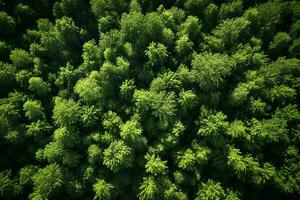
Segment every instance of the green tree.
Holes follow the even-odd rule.
[[[203,90],[207,91],[219,88],[223,82],[225,77],[229,76],[231,71],[235,64],[226,54],[219,54],[205,53],[201,53],[203,54],[198,54],[194,55],[194,57],[192,61],[192,72],[195,80],[199,85],[199,87]]]
[[[184,133],[186,127],[185,127],[181,121],[178,121],[174,123],[171,130],[161,138],[162,143],[165,144],[168,148],[172,148],[177,146],[179,144],[180,140],[180,139]]]
[[[101,88],[98,84],[97,78],[98,80],[99,74],[95,71],[94,71],[90,73],[90,74],[87,78],[83,79],[80,79],[77,83],[74,88],[74,91],[79,94],[79,96],[88,102],[93,102],[99,100],[101,97],[101,92],[100,94]]]
[[[126,145],[125,144],[122,140],[119,140],[112,142],[108,148],[104,150],[103,154],[104,156],[103,160],[103,164],[115,173],[122,169],[131,167],[132,166],[133,158],[133,154],[131,148]]]
[[[138,196],[140,200],[152,200],[157,198],[157,194],[159,189],[154,178],[152,177],[144,177],[142,182],[139,188],[140,190],[140,192]]]
[[[78,76],[78,72],[74,70],[74,67],[69,63],[67,63],[65,67],[60,67],[60,69],[56,78],[55,83],[60,89],[65,89],[72,90]]]
[[[27,130],[26,134],[27,136],[31,136],[41,138],[44,136],[48,135],[47,134],[51,129],[52,128],[49,123],[43,120],[37,120],[39,121],[32,122],[28,125],[26,125]],[[40,141],[43,142],[43,140]]]
[[[217,5],[213,3],[210,3],[204,11],[204,15],[203,18],[204,22],[203,24],[203,28],[205,31],[209,31],[213,29],[217,24],[218,22],[218,15],[219,11]]]
[[[184,1],[181,1],[185,3],[183,5],[185,9],[189,14],[194,15],[201,17],[201,15],[207,7],[211,1],[209,0],[188,0]]]
[[[162,175],[166,174],[167,166],[167,161],[165,161],[161,160],[161,158],[153,154],[152,155],[148,154],[146,154],[145,158],[147,161],[146,166],[145,164],[146,172],[154,176],[161,175]]]
[[[180,75],[176,73],[171,71],[167,71],[167,72],[160,74],[154,79],[152,81],[150,85],[150,90],[159,92],[168,91],[179,91],[182,87],[183,84],[182,77],[180,77]]]
[[[17,67],[17,69],[19,69],[30,68],[32,64],[33,61],[28,52],[27,52],[22,49],[14,49],[12,52],[11,50],[10,59],[12,61],[13,65]]]
[[[104,128],[108,133],[116,135],[119,131],[119,128],[122,124],[122,119],[114,112],[110,111],[105,114],[103,119],[102,124]]]
[[[29,118],[31,120],[35,121],[39,119],[44,119],[45,117],[44,110],[43,112],[43,107],[42,107],[40,102],[36,100],[29,100],[24,103],[23,108],[25,112],[25,116]]]
[[[131,145],[135,148],[136,147],[142,146],[147,142],[146,138],[142,136],[142,129],[141,125],[137,119],[132,119],[125,122],[125,123],[120,126],[120,135],[123,140]]]
[[[9,45],[4,41],[0,41],[0,59],[3,60],[4,60],[9,56],[10,52],[10,45]]]
[[[91,9],[96,16],[99,17],[107,15],[116,15],[120,14],[125,11],[126,7],[128,6],[127,3],[121,0],[111,0],[107,1],[99,0],[92,0],[90,1],[91,7]]]
[[[291,43],[291,39],[288,33],[283,32],[279,32],[274,36],[273,40],[269,45],[269,49],[268,49],[271,56],[276,58],[280,56],[283,56],[288,50]]]
[[[96,107],[93,105],[91,106],[84,106],[81,108],[81,112],[80,119],[84,126],[87,127],[93,127],[97,125],[97,124],[100,120],[100,115],[101,109]]]
[[[31,77],[28,81],[29,85],[29,89],[33,91],[38,95],[41,96],[47,95],[50,91],[51,90],[49,84],[44,81],[43,80],[41,77]]]
[[[188,36],[191,41],[196,41],[197,37],[199,37],[199,34],[202,26],[199,22],[199,19],[197,17],[193,16],[188,16],[185,22],[181,24],[179,34],[183,36],[186,35]]]
[[[279,85],[281,86],[276,86],[273,88],[272,88],[270,92],[271,100],[277,102],[285,104],[285,102],[293,102],[293,101],[296,97],[296,90],[292,88],[290,88],[284,85]]]
[[[32,199],[47,199],[49,198],[62,187],[63,183],[63,176],[62,171],[59,165],[55,163],[53,163],[43,168],[38,170],[33,176],[32,178],[34,186],[33,191],[33,193],[28,196]]]
[[[184,58],[190,55],[193,49],[193,42],[189,40],[188,36],[186,35],[184,35],[180,37],[176,42],[175,52],[177,53],[180,58]]]
[[[99,68],[101,61],[101,55],[99,47],[96,44],[95,40],[92,40],[85,43],[84,43],[83,47],[83,51],[82,55],[83,59],[83,66],[85,73],[90,72]]]
[[[186,112],[195,106],[197,102],[197,97],[195,93],[193,91],[189,90],[187,91],[181,91],[179,94],[179,98],[178,102],[180,105],[183,111]]]
[[[120,93],[121,97],[125,99],[126,100],[130,100],[133,96],[135,88],[134,80],[130,79],[131,80],[125,80],[120,87]]]
[[[249,37],[250,26],[251,22],[247,20],[247,19],[243,17],[239,17],[239,18],[228,19],[223,21],[217,25],[215,29],[212,30],[212,35],[205,35],[204,38],[204,43],[205,43],[203,47],[208,50],[212,50],[220,53],[229,50],[229,51],[237,46],[240,42],[244,41],[248,37]]]
[[[1,11],[0,14],[0,29],[2,30],[0,34],[0,38],[2,39],[7,38],[12,35],[14,35],[15,31],[16,25],[14,18],[10,16],[5,12]]]
[[[251,182],[253,182],[256,184],[263,184],[267,181],[273,178],[275,174],[275,170],[273,166],[272,165],[268,163],[264,163],[264,165],[260,166],[259,162],[256,160],[250,155],[243,156],[240,151],[239,149],[236,149],[232,147],[229,148],[228,157],[228,164],[230,168],[232,168],[239,178],[245,178],[247,174],[251,174],[252,178]]]
[[[15,81],[16,83],[15,67],[14,67],[11,65],[6,63],[0,62],[0,97],[5,97],[14,87]]]
[[[45,159],[49,161],[51,163],[56,162],[69,167],[73,167],[77,165],[78,165],[79,161],[80,155],[78,155],[76,151],[73,150],[76,145],[80,142],[80,138],[77,132],[66,129],[68,128],[63,127],[55,130],[53,136],[53,141],[52,141],[46,145],[44,149],[39,151],[40,152],[36,155],[37,159],[41,160]]]
[[[212,200],[229,199],[238,200],[240,199],[237,194],[236,192],[228,190],[224,190],[220,183],[209,179],[206,183],[202,183],[202,184],[197,194],[196,200]]]
[[[53,116],[54,121],[56,125],[61,126],[68,126],[73,125],[78,122],[80,115],[80,105],[72,100],[66,100],[59,97],[55,97],[54,101]]]
[[[99,162],[102,158],[102,152],[100,148],[95,144],[93,144],[89,146],[88,151],[88,159],[89,163],[93,163],[91,164]]]
[[[140,5],[137,0],[131,0],[129,7],[130,7],[130,11],[133,12],[141,12],[141,8],[142,9]]]
[[[168,54],[167,49],[163,44],[157,43],[152,42],[148,47],[149,48],[145,51],[145,55],[148,57],[149,63],[152,67],[162,67],[163,65],[166,61],[168,57]]]
[[[220,8],[219,17],[222,20],[224,20],[228,18],[232,18],[240,16],[243,12],[243,1],[239,0],[232,0],[234,1],[224,4],[226,3],[222,3]]]
[[[37,172],[38,168],[38,167],[30,165],[24,167],[20,170],[19,174],[20,178],[19,177],[20,181],[20,184],[23,186],[27,185],[31,185],[33,183],[33,179],[32,179],[36,172]]]
[[[17,179],[12,178],[12,171],[10,170],[5,170],[0,172],[0,197],[5,198],[12,199],[16,197],[17,195],[21,193],[21,188],[19,184],[18,186]]]
[[[175,115],[176,108],[175,101],[175,96],[173,92],[169,93],[163,92],[158,92],[160,93],[150,91],[138,90],[136,90],[134,94],[135,104],[137,107],[139,111],[143,112],[148,111],[152,111],[153,116],[158,117],[161,122],[162,127],[163,126],[168,126],[172,119]]]
[[[300,48],[300,39],[295,39],[297,40],[294,40],[292,45],[290,46],[289,50],[290,54],[294,57],[300,58],[299,50]]]
[[[217,200],[222,199],[225,197],[225,193],[223,188],[222,188],[221,184],[212,180],[208,180],[206,183],[202,183],[201,188],[198,193],[196,199],[197,200],[210,200],[214,199]]]
[[[180,152],[180,154],[178,156],[178,167],[185,170],[193,170],[195,166],[196,162],[196,158],[194,152],[190,149],[188,149],[184,152]]]
[[[104,200],[111,199],[113,195],[114,186],[112,184],[108,183],[104,180],[100,179],[97,179],[97,181],[93,186],[94,191],[95,193],[94,200]]]

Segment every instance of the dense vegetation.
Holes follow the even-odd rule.
[[[43,200],[50,199],[107,200],[112,199],[133,200],[181,200],[298,199],[300,194],[300,115],[299,111],[300,67],[300,1],[270,0],[243,1],[239,0],[131,0],[0,0],[0,199],[22,199]]]

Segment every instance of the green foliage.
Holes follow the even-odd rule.
[[[26,166],[21,169],[19,173],[20,179],[20,184],[24,186],[27,185],[31,185],[33,183],[33,179],[32,179],[36,172],[37,172],[38,168],[36,166],[28,165],[30,166]]]
[[[39,119],[43,119],[45,116],[43,109],[40,102],[35,100],[29,100],[24,103],[23,108],[25,112],[25,116],[29,118],[29,119],[34,121]]]
[[[54,141],[60,144],[65,147],[72,147],[76,145],[79,141],[78,140],[78,135],[76,135],[76,132],[69,132],[71,131],[64,127],[55,130],[54,133],[53,137]]]
[[[127,5],[128,4],[121,0],[111,0],[107,1],[101,0],[91,0],[90,3],[92,12],[98,17],[104,16],[107,15],[121,14],[125,9]]]
[[[137,0],[131,0],[130,5],[130,11],[133,12],[141,12],[141,7],[138,2]]]
[[[294,40],[292,45],[290,46],[289,51],[292,56],[295,57],[299,58],[300,56],[299,52],[300,46],[300,39],[295,39],[297,40]]]
[[[295,89],[291,88],[288,87],[284,85],[279,85],[281,86],[275,86],[270,92],[271,97],[272,101],[282,102],[283,103],[287,101],[288,101],[292,102],[296,95],[296,93]]]
[[[170,93],[160,92],[159,93],[140,90],[136,90],[134,94],[134,98],[136,102],[137,109],[141,111],[142,112],[152,111],[152,115],[159,118],[160,121],[163,126],[167,126],[172,119],[175,115],[176,108],[175,107],[175,97],[174,93]]]
[[[206,35],[204,36],[204,40],[206,44],[204,46],[205,49],[212,50],[216,52],[224,52],[224,51],[232,49],[238,44],[247,38],[249,33],[250,23],[247,19],[246,19],[242,17],[238,18],[228,19],[223,21],[213,30],[212,31],[212,35]]]
[[[156,198],[158,191],[158,187],[153,177],[146,177],[142,179],[144,180],[143,181],[139,188],[140,189],[139,198],[141,200],[149,200],[156,199]]]
[[[0,38],[3,39],[3,38],[7,38],[15,33],[16,24],[14,18],[10,16],[5,12],[1,11],[0,14],[0,29],[2,30],[0,34]]]
[[[145,158],[147,161],[146,166],[145,164],[146,172],[154,176],[161,175],[165,174],[167,169],[167,165],[166,167],[167,161],[162,161],[161,158],[156,156],[157,155],[151,154],[153,155],[147,154],[145,157]]]
[[[162,91],[177,91],[181,88],[183,83],[182,78],[181,76],[180,78],[180,74],[170,71],[168,71],[162,74],[159,74],[157,78],[153,79],[150,85],[150,90],[157,91],[157,92]]]
[[[179,160],[178,167],[182,169],[192,170],[193,169],[196,162],[196,158],[193,151],[191,149],[187,149],[181,156],[180,154],[178,158]]]
[[[186,170],[191,171],[195,170],[198,165],[203,166],[208,160],[211,153],[211,151],[208,147],[202,146],[197,143],[194,140],[192,146],[193,149],[188,149],[183,152],[183,151],[178,152],[177,157],[178,167],[183,170]]]
[[[250,139],[249,135],[247,135],[247,128],[243,122],[238,120],[236,120],[232,122],[229,126],[227,130],[227,134],[233,138],[236,139]]]
[[[83,59],[83,64],[85,71],[91,72],[93,70],[97,70],[99,67],[101,59],[101,55],[99,49],[94,40],[92,40],[85,43],[84,42],[83,49],[82,57]]]
[[[246,174],[252,174],[252,181],[257,184],[263,184],[267,181],[271,179],[272,179],[275,174],[275,168],[271,165],[269,163],[265,163],[262,167],[260,165],[253,157],[249,155],[245,156],[242,156],[240,151],[237,149],[231,147],[229,148],[228,157],[228,163],[229,167],[233,169],[236,174],[240,177],[244,177],[241,175]]]
[[[8,92],[13,88],[13,84],[14,86],[16,80],[15,69],[12,65],[5,63],[0,62],[0,96],[2,97],[8,94]]]
[[[121,28],[121,32],[122,34],[123,32],[125,41],[132,43],[134,47],[138,54],[139,55],[141,55],[142,51],[140,50],[146,50],[146,49],[149,45],[149,43],[154,42],[158,42],[162,39],[162,35],[164,26],[162,19],[160,15],[156,13],[149,13],[145,15],[139,12],[132,12],[128,14],[123,14],[121,20],[120,24]]]
[[[230,71],[234,66],[234,62],[226,55],[208,53],[204,53],[202,54],[196,54],[193,59],[192,62],[192,72],[196,82],[198,83],[200,88],[203,90],[211,90],[219,88],[223,81],[226,76],[230,75]]]
[[[89,163],[95,163],[99,161],[101,159],[102,155],[101,149],[97,146],[97,145],[93,144],[89,146],[88,151],[88,159]]]
[[[117,113],[110,111],[104,115],[104,120],[103,118],[102,124],[104,128],[108,133],[113,134],[117,134],[122,123],[122,119],[117,115]]]
[[[15,50],[11,51],[10,58],[14,66],[15,66],[19,69],[28,68],[30,67],[32,63],[32,59],[29,54],[29,53],[21,49],[13,49]]]
[[[85,127],[91,127],[96,126],[99,121],[101,109],[97,108],[93,105],[91,106],[86,106],[82,107],[81,112],[80,119]]]
[[[204,118],[199,121],[199,125],[200,127],[198,131],[198,135],[203,136],[216,136],[220,134],[224,131],[225,131],[228,126],[227,117],[223,113],[219,112],[214,115],[209,115],[205,118]]]
[[[33,189],[33,193],[29,195],[31,199],[47,199],[61,188],[63,183],[63,178],[62,171],[59,165],[54,163],[47,166],[43,168],[38,170],[33,176],[32,178],[34,186]]]
[[[112,142],[108,148],[104,150],[103,155],[104,155],[103,160],[103,164],[112,171],[116,173],[117,172],[122,169],[127,168],[132,166],[133,158],[132,152],[131,148],[126,145],[125,144],[122,140],[118,140],[120,141],[116,141]]]
[[[221,4],[219,15],[219,18],[223,20],[228,18],[232,18],[240,16],[243,12],[243,1],[239,0],[235,0],[226,4],[224,3]]]
[[[80,142],[78,134],[76,132],[72,132],[66,128],[64,127],[55,130],[53,136],[53,141],[47,144],[43,150],[40,150],[39,154],[36,155],[37,159],[41,160],[44,159],[48,160],[50,163],[57,162],[67,166],[75,166],[77,165],[79,161],[79,156],[71,149],[74,148]]]
[[[182,108],[182,110],[186,112],[195,106],[197,102],[197,97],[195,93],[193,91],[189,90],[187,91],[181,91],[179,94],[179,98],[178,102]]]
[[[88,102],[91,102],[99,100],[101,94],[100,93],[100,86],[98,86],[97,81],[98,73],[95,71],[94,71],[90,73],[90,74],[87,78],[79,80],[74,88],[74,91],[79,94],[79,96]]]
[[[285,120],[274,117],[272,118],[267,120],[261,121],[254,119],[252,121],[251,133],[252,137],[256,137],[256,141],[259,143],[260,142],[264,143],[273,142],[283,141],[284,142],[288,142],[287,130],[286,129],[287,124]]]
[[[181,24],[179,34],[182,35],[187,35],[191,41],[195,41],[199,35],[201,27],[201,25],[199,23],[199,19],[196,17],[192,16],[188,16],[185,22]]]
[[[50,88],[49,84],[48,84],[44,81],[43,80],[41,77],[31,77],[28,81],[29,85],[29,89],[36,93],[37,95],[42,96],[46,95],[50,92]]]
[[[104,180],[100,179],[97,179],[97,181],[93,186],[93,187],[95,194],[94,199],[97,200],[102,200],[111,199],[113,192],[112,194],[114,187],[112,184],[108,183]]]
[[[187,35],[185,35],[181,36],[177,41],[176,39],[176,45],[175,50],[179,57],[183,57],[183,58],[187,56],[192,52],[193,48],[193,42],[190,41]]]
[[[0,172],[0,197],[5,198],[9,198],[13,199],[16,196],[21,192],[21,188],[18,184],[16,179],[13,179],[12,175],[12,171],[10,170],[5,170]]]
[[[177,146],[179,142],[181,137],[183,134],[185,130],[185,126],[180,121],[176,121],[178,122],[175,122],[172,128],[161,140],[166,146],[171,148]]]
[[[291,38],[290,37],[287,33],[283,32],[279,32],[274,36],[273,40],[270,44],[269,47],[269,51],[272,56],[277,57],[285,55],[285,54],[288,50],[291,42]]]
[[[199,190],[197,195],[196,200],[214,200],[227,199],[238,200],[239,198],[237,194],[236,193],[229,190],[225,191],[222,187],[220,183],[212,180],[208,180],[206,183],[202,183],[201,187]]]
[[[157,66],[163,66],[168,56],[166,47],[162,44],[158,43],[158,44],[152,42],[150,44],[145,52],[145,55],[148,57],[149,61],[148,61],[149,63],[152,67]]]
[[[56,125],[63,126],[69,126],[74,124],[78,121],[80,114],[80,109],[79,104],[75,102],[72,100],[66,100],[59,97],[56,97],[54,100],[53,118],[55,122]]]
[[[65,67],[60,67],[60,71],[58,73],[58,77],[56,77],[55,83],[58,87],[62,89],[65,88],[69,90],[73,89],[73,84],[75,83],[75,79],[77,78],[78,73],[75,71],[73,66],[69,63],[67,63]]]
[[[52,127],[45,121],[38,120],[38,121],[30,123],[29,125],[26,125],[27,131],[26,135],[31,136],[38,137],[46,135],[44,134],[50,131]]]
[[[194,15],[198,15],[202,13],[203,13],[203,12],[210,2],[210,0],[187,0],[182,2],[184,2],[184,7],[186,11],[190,14]]]
[[[297,199],[300,193],[300,114],[299,110],[300,72],[300,2],[296,0],[283,1],[209,0],[168,0],[164,1],[144,0],[40,0],[24,1],[18,0],[0,1],[0,199],[14,200],[25,199],[95,199],[188,200],[289,199]]]
[[[10,52],[10,46],[4,41],[0,41],[0,55],[1,61],[2,59],[4,60],[7,56],[8,58],[8,56]]]
[[[214,199],[216,200],[224,198],[225,194],[225,193],[220,183],[212,181],[213,180],[209,180],[205,183],[202,183],[201,188],[199,191],[196,199],[199,200],[210,200]]]
[[[132,97],[135,89],[134,80],[130,79],[132,80],[125,80],[120,87],[120,93],[121,97],[125,99],[126,100],[130,100]]]
[[[138,147],[146,143],[148,141],[142,135],[142,130],[141,125],[138,121],[137,119],[133,119],[126,122],[120,126],[120,135],[122,139],[126,142],[130,144],[134,147]]]

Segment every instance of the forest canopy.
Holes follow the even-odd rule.
[[[74,199],[83,200],[193,200],[295,200],[300,198],[300,115],[299,109],[300,73],[300,2],[296,0],[258,0],[254,1],[238,0],[111,0],[0,0],[0,199],[15,200],[27,199],[38,200]]]

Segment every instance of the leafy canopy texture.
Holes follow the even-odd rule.
[[[263,199],[282,200],[298,200],[300,195],[300,114],[299,110],[300,72],[300,0],[166,0],[162,1],[148,0],[0,0],[0,199],[9,200],[136,200],[259,200]]]

